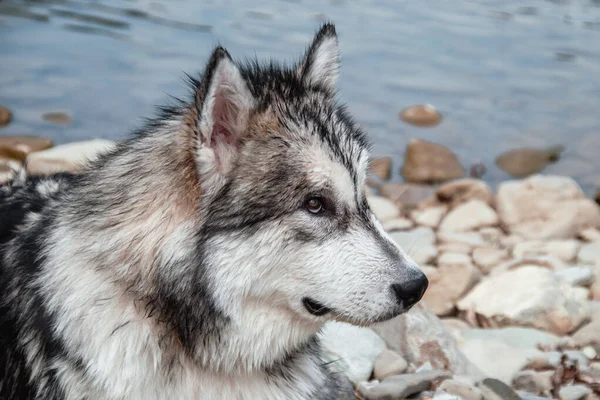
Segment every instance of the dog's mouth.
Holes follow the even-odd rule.
[[[303,305],[307,311],[311,314],[315,316],[322,316],[332,311],[333,310],[323,305],[312,299],[305,297],[302,300]]]

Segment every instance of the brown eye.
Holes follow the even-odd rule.
[[[306,207],[308,211],[314,214],[318,214],[324,210],[322,202],[320,198],[310,198],[306,203]]]

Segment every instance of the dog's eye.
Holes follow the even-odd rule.
[[[308,211],[314,214],[317,214],[321,213],[324,209],[322,199],[314,197],[309,199],[308,199],[306,203],[306,207]]]

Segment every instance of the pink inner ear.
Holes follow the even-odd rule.
[[[237,145],[237,141],[235,129],[235,120],[237,117],[236,113],[239,112],[232,100],[233,96],[225,85],[221,85],[215,94],[215,98],[213,106],[213,128],[211,138],[211,146],[215,145],[219,142],[228,144],[229,145]]]

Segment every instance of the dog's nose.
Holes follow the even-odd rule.
[[[418,271],[408,280],[406,282],[393,284],[391,286],[394,293],[399,304],[408,309],[417,303],[421,299],[427,288],[429,283],[427,278],[423,272]]]

